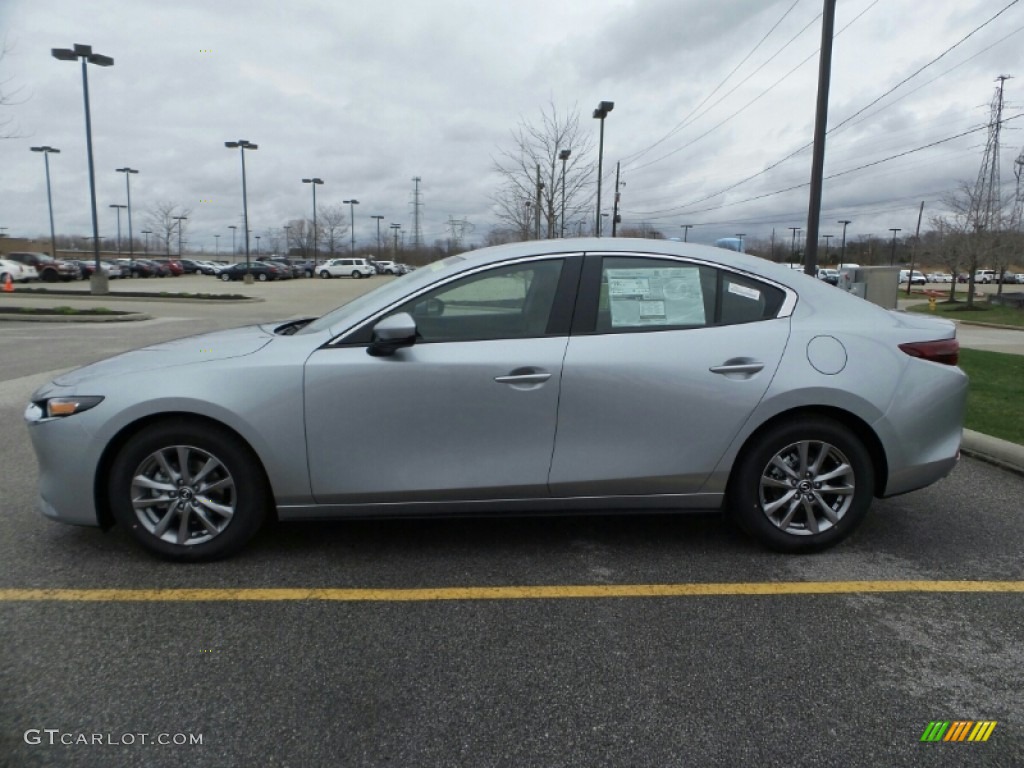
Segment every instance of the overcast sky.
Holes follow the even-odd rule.
[[[250,226],[255,234],[311,214],[311,191],[301,178],[319,176],[318,204],[355,198],[356,241],[368,247],[375,241],[374,213],[403,226],[411,239],[413,176],[421,178],[424,241],[445,237],[448,217],[468,219],[478,242],[496,222],[491,196],[500,182],[492,167],[518,121],[537,122],[545,105],[580,111],[587,130],[599,129],[590,114],[601,99],[616,103],[606,122],[604,200],[610,204],[615,162],[622,161],[622,214],[627,223],[647,221],[673,237],[689,222],[691,240],[706,242],[737,233],[790,240],[789,227],[807,225],[807,187],[771,194],[809,181],[809,150],[745,182],[812,140],[822,0],[432,0],[293,0],[289,3],[228,0],[1,0],[0,31],[8,50],[0,65],[2,90],[14,104],[0,108],[10,138],[0,141],[0,224],[10,236],[37,236],[48,232],[43,157],[28,148],[48,144],[62,151],[50,158],[57,233],[91,234],[81,75],[78,65],[51,58],[50,49],[84,43],[115,60],[113,68],[89,67],[100,229],[108,237],[117,229],[112,203],[125,203],[124,165],[139,169],[131,184],[136,231],[152,203],[166,200],[190,208],[189,243],[212,252],[216,233],[224,250],[242,209],[239,151],[224,148],[225,140],[249,139],[260,148],[246,155]],[[829,125],[839,125],[979,28],[973,35],[829,137],[825,175],[840,173],[985,126],[997,75],[1007,74],[1005,118],[1017,116],[1024,101],[1024,2],[995,0],[838,0]],[[839,235],[838,219],[852,219],[848,237],[914,231],[919,203],[925,200],[925,223],[940,210],[942,196],[977,175],[987,133],[980,131],[825,181],[821,233]],[[1014,183],[1013,162],[1024,144],[1024,119],[1005,124],[1001,167],[1004,184]]]

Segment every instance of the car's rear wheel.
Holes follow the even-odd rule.
[[[238,437],[214,426],[188,420],[153,425],[131,438],[117,455],[110,474],[108,491],[113,515],[147,549],[166,558],[184,561],[208,560],[226,556],[239,550],[258,530],[266,518],[270,494],[257,458]]]
[[[351,275],[353,279],[360,279],[362,276],[361,272],[357,271],[353,271]]]
[[[267,273],[262,273],[262,272],[258,274],[258,281],[263,282],[267,281],[268,277]]]
[[[56,270],[50,269],[44,269],[42,273],[41,272],[41,277],[44,282],[53,283],[58,281],[59,276]]]
[[[230,281],[231,277],[228,273],[225,272],[220,274],[220,279],[225,282]]]
[[[804,417],[772,427],[744,449],[733,471],[728,492],[730,510],[740,526],[762,544],[774,550],[794,553],[820,551],[845,539],[863,520],[873,497],[874,473],[870,456],[860,439],[844,426],[832,420]]]

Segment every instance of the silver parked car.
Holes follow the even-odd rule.
[[[952,322],[887,311],[817,280],[749,255],[687,243],[621,239],[565,239],[487,248],[451,258],[375,289],[323,317],[266,324],[182,339],[114,357],[65,374],[35,392],[25,414],[40,467],[40,506],[50,519],[93,527],[121,523],[148,549],[174,559],[202,561],[240,549],[270,514],[289,519],[361,516],[645,509],[725,509],[762,544],[786,552],[814,551],[838,543],[863,520],[872,499],[927,487],[953,470],[958,458],[968,378],[956,365],[959,347]],[[388,456],[393,471],[379,472],[379,456]],[[365,406],[387,400],[386,410]]]

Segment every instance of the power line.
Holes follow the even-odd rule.
[[[882,94],[829,130],[826,135],[831,135],[842,128],[855,118],[896,90],[965,42],[976,33],[991,23],[1010,8],[1021,1],[1013,0],[994,15],[918,69]],[[761,176],[810,148],[813,144],[808,142],[782,158],[757,172],[718,191],[693,201],[671,208],[647,212],[647,215],[679,211],[691,205],[695,205],[717,197]],[[795,68],[760,95],[725,120],[730,119],[762,96],[781,82],[792,73]],[[843,32],[872,6],[865,11],[844,27],[836,36]],[[652,162],[633,169],[638,170],[652,164],[657,161]],[[797,68],[807,62],[810,57],[799,64]],[[878,112],[890,106],[893,102],[881,108]],[[674,151],[678,151],[690,145],[688,144]],[[694,140],[698,140],[708,134],[706,133]],[[719,123],[715,128],[719,127],[723,123]]]

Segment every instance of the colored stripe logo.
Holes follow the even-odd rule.
[[[926,742],[961,742],[965,741],[980,742],[988,740],[997,724],[997,721],[933,721],[928,724],[919,741]]]

